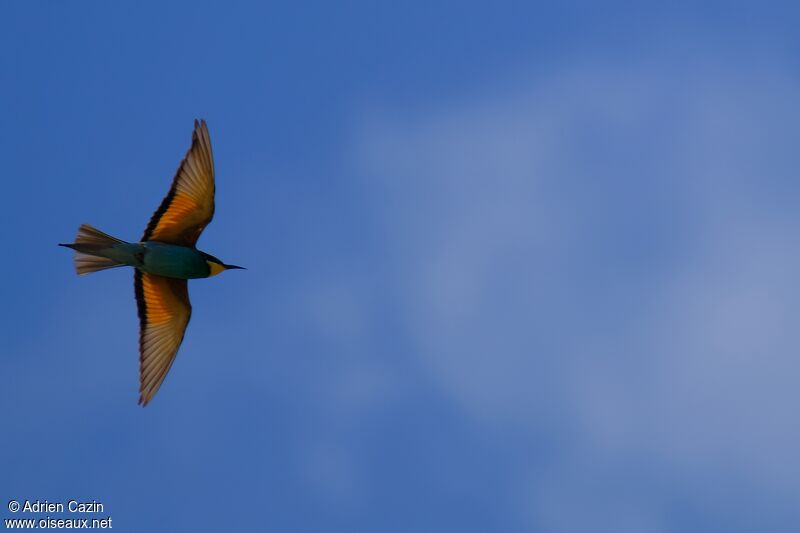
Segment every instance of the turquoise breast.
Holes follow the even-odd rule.
[[[142,243],[144,249],[141,270],[152,274],[181,279],[192,279],[209,277],[209,266],[199,251],[193,248],[151,241]]]

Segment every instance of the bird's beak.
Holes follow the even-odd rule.
[[[244,267],[239,266],[226,264],[224,265],[225,269],[247,269]]]

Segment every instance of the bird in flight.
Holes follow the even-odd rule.
[[[145,406],[152,400],[172,365],[182,341],[191,315],[191,307],[186,280],[214,276],[225,270],[244,268],[227,264],[195,247],[202,230],[211,222],[214,212],[215,185],[213,156],[208,129],[204,120],[195,120],[191,146],[179,167],[168,193],[149,222],[139,243],[129,243],[110,236],[87,224],[80,225],[74,244],[59,244],[75,250],[75,268],[79,275],[116,267],[130,266],[134,268],[134,286],[140,324],[140,391],[139,404]]]

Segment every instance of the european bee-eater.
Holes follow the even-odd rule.
[[[195,120],[191,146],[180,165],[167,195],[149,222],[139,243],[130,243],[112,237],[86,224],[81,225],[74,243],[59,245],[75,249],[75,267],[79,275],[122,266],[134,266],[134,285],[140,323],[140,391],[139,404],[146,406],[154,397],[175,359],[191,315],[191,308],[186,280],[213,276],[225,270],[244,268],[224,263],[213,256],[197,249],[195,245],[203,229],[211,222],[214,212],[215,179],[211,142],[205,121]]]

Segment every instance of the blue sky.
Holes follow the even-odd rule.
[[[436,3],[141,3],[137,4],[17,2],[0,7],[0,157],[4,170],[3,277],[0,474],[1,516],[9,499],[98,499],[122,531],[458,531],[615,532],[798,531],[800,480],[798,404],[800,293],[797,130],[800,123],[797,11],[792,5],[731,3]],[[199,116],[209,121],[217,172],[217,212],[198,246],[247,270],[189,283],[194,313],[179,357],[154,402],[144,410],[137,406],[138,326],[130,271],[120,269],[77,278],[70,254],[60,248],[84,221],[123,239],[136,240],[165,193]]]

